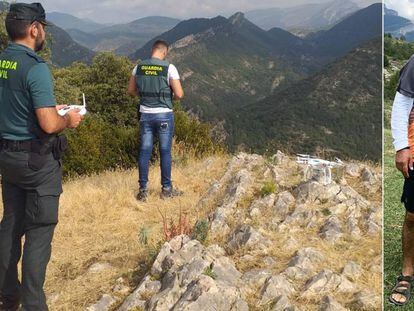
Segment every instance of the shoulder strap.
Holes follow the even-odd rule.
[[[39,63],[45,63],[45,60],[41,57],[35,53],[33,52],[27,51],[26,54],[37,61]]]

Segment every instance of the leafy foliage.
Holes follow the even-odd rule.
[[[392,99],[394,98],[397,87],[399,80],[399,72],[396,72],[392,74],[389,80],[384,83],[384,98],[387,99]]]
[[[88,111],[95,115],[99,115],[104,121],[117,125],[130,126],[137,126],[137,106],[138,100],[131,97],[126,94],[126,87],[134,65],[125,57],[118,57],[110,53],[101,53],[96,56],[90,66],[80,63],[76,63],[69,67],[54,70],[57,97],[64,99],[63,94],[66,94],[68,101],[62,103],[67,104],[80,101],[80,91],[85,93],[88,107]]]
[[[329,208],[326,208],[322,209],[322,214],[327,217],[332,215],[332,213],[330,209]]]
[[[395,60],[401,60],[405,61],[409,59],[414,53],[414,43],[408,42],[404,40],[404,38],[397,39],[393,38],[392,38],[390,34],[386,34],[384,37],[384,54],[390,61],[390,59]]]
[[[0,11],[0,50],[3,51],[7,46],[8,40],[8,36],[4,25],[5,23],[5,19],[7,14],[6,11]]]
[[[263,197],[264,197],[271,194],[275,193],[277,187],[274,181],[267,181],[262,187],[260,191],[260,195]]]
[[[218,277],[216,272],[214,270],[214,265],[213,263],[205,269],[203,273],[203,274],[212,278],[212,279],[216,279]]]
[[[124,168],[131,168],[135,166],[138,149],[138,129],[133,127],[117,126],[103,120],[97,116],[88,116],[85,120],[76,130],[69,130],[65,132],[68,137],[70,147],[64,157],[64,171],[65,175],[80,175],[100,172],[107,169]]]
[[[209,227],[209,223],[208,220],[204,219],[200,220],[198,220],[195,225],[193,231],[192,238],[197,240],[203,243],[204,242],[206,241],[208,234]]]
[[[141,227],[141,228],[139,232],[139,240],[140,244],[144,245],[148,245],[148,242],[150,233],[148,228],[146,227]]]
[[[389,34],[384,34],[384,64],[385,68],[389,73],[389,77],[385,79],[384,88],[384,95],[385,99],[391,100],[394,98],[399,79],[399,71],[402,67],[414,53],[414,43],[405,41],[404,38],[394,38]]]

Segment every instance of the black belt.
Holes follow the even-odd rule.
[[[15,152],[20,152],[24,151],[29,152],[32,150],[32,140],[29,140],[17,141],[0,139],[0,150]]]

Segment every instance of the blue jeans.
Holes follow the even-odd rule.
[[[149,165],[152,153],[154,138],[156,135],[159,139],[159,143],[161,174],[161,183],[163,188],[172,188],[171,175],[172,156],[171,155],[172,141],[174,130],[174,116],[173,112],[168,112],[166,113],[158,113],[154,114],[148,113],[142,113],[140,120],[140,136],[141,140],[140,145],[140,149],[138,162],[139,170],[139,180],[140,188],[147,188],[149,168]]]

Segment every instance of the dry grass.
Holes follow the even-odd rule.
[[[160,185],[159,165],[154,165],[150,171],[150,195],[148,203],[138,203],[134,197],[137,190],[137,172],[133,170],[127,171],[107,172],[96,176],[80,178],[65,183],[60,206],[60,220],[55,233],[52,258],[48,267],[47,279],[45,287],[51,310],[80,310],[93,303],[104,293],[109,293],[117,278],[123,276],[133,285],[144,272],[157,245],[164,239],[159,209],[168,216],[178,218],[179,206],[187,213],[192,225],[198,219],[204,217],[206,212],[194,208],[201,196],[215,179],[219,179],[224,171],[227,160],[223,155],[201,160],[190,160],[185,165],[175,166],[173,172],[174,184],[185,192],[185,196],[166,201],[159,199]],[[93,263],[109,263],[110,268],[94,274],[88,270]],[[148,245],[140,244],[139,233],[143,227],[149,234]]]

